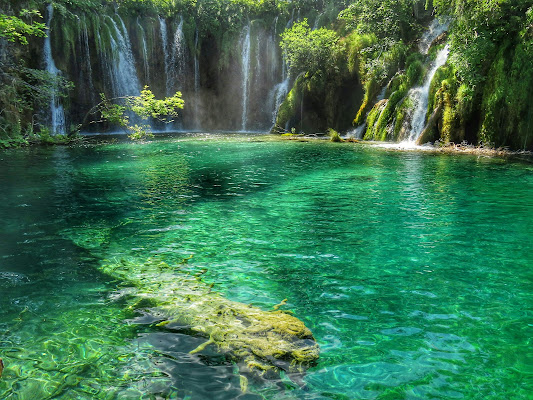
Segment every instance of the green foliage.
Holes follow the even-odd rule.
[[[75,141],[79,140],[79,137],[75,135],[53,135],[48,127],[41,126],[38,132],[34,133],[32,132],[27,135],[27,140],[31,143],[41,144],[46,145],[55,145],[68,144]]]
[[[389,39],[396,41],[409,38],[416,25],[412,10],[413,4],[413,0],[356,0],[339,14],[339,19],[345,21],[350,28],[360,35],[370,34],[375,35],[381,39]]]
[[[178,110],[184,109],[184,101],[181,97],[181,92],[177,92],[171,97],[167,97],[161,100],[157,100],[147,85],[138,96],[128,96],[109,99],[102,93],[100,94],[101,102],[92,108],[86,115],[84,120],[78,129],[81,129],[86,123],[90,115],[100,114],[100,120],[95,122],[107,122],[114,125],[120,126],[130,133],[129,137],[134,140],[141,140],[153,136],[149,132],[150,126],[146,124],[130,124],[130,120],[129,113],[133,113],[138,116],[144,121],[153,118],[167,123],[172,122],[174,118],[178,116]]]
[[[344,48],[339,42],[339,36],[335,31],[323,28],[311,30],[306,19],[301,22],[294,24],[291,28],[282,33],[280,45],[286,58],[292,74],[296,74],[302,72],[306,72],[312,75],[319,71],[328,72],[335,68],[337,58],[343,53]]]
[[[357,71],[364,88],[364,97],[362,102],[353,121],[353,125],[360,125],[364,120],[371,107],[374,99],[383,85],[404,65],[408,51],[408,47],[400,40],[397,41],[391,38],[379,38],[373,33],[367,33],[355,31],[348,35],[345,39],[348,56],[348,66],[351,71]],[[411,75],[416,75],[416,68],[412,67]]]
[[[129,108],[143,119],[154,118],[162,120],[164,122],[171,122],[173,117],[174,118],[178,116],[178,110],[184,108],[184,101],[181,97],[181,92],[177,92],[171,97],[167,97],[162,100],[157,100],[154,95],[147,86],[141,91],[140,96],[128,97],[126,103]]]
[[[327,132],[331,142],[341,142],[343,141],[339,133],[335,130],[329,127]]]
[[[46,25],[42,23],[33,21],[33,18],[42,18],[41,14],[36,10],[28,10],[24,9],[20,12],[19,17],[0,14],[0,37],[4,38],[11,42],[17,42],[25,45],[28,44],[27,36],[37,36],[42,37],[46,36]],[[29,20],[29,23],[24,21],[23,19]]]
[[[450,62],[455,65],[462,80],[472,86],[480,85],[486,78],[487,68],[491,61],[497,54],[501,43],[511,37],[518,35],[521,30],[528,27],[528,12],[531,13],[531,2],[527,0],[487,0],[483,1],[471,0],[433,0],[434,5],[440,14],[453,16],[453,20],[451,28],[451,50]]]

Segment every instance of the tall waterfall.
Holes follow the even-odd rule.
[[[170,77],[171,81],[167,88],[168,95],[172,95],[172,92],[179,89],[183,90],[183,82],[186,59],[185,54],[185,40],[183,30],[183,18],[180,16],[180,21],[176,30],[172,43],[171,64]]]
[[[251,44],[250,29],[250,25],[245,27],[243,34],[242,47],[242,51],[241,53],[242,59],[241,63],[242,67],[242,131],[246,130],[247,123],[248,109],[249,79],[250,62]]]
[[[51,126],[52,134],[66,134],[66,126],[64,109],[57,94],[57,86],[52,89],[50,105],[51,119]],[[52,55],[51,42],[51,30],[48,34],[44,41],[44,60],[46,67],[46,71],[55,77],[60,76],[60,71],[56,66]],[[47,7],[48,16],[47,23],[49,30],[53,16],[53,5],[50,3]]]
[[[171,57],[170,55],[168,41],[168,34],[166,21],[163,17],[159,17],[160,27],[160,31],[162,43],[164,58],[165,67],[166,83],[166,95],[169,96],[169,89],[171,81],[170,74]]]
[[[128,33],[123,21],[117,13],[116,17],[120,23],[120,27],[112,17],[107,17],[115,34],[110,35],[112,49],[116,52],[111,73],[111,78],[114,96],[118,97],[132,95],[138,95],[141,89],[137,74],[136,68]]]
[[[79,40],[81,52],[81,64],[80,77],[83,82],[88,90],[88,96],[93,103],[96,99],[95,96],[95,92],[94,85],[92,77],[93,72],[92,70],[90,49],[89,40],[89,35],[86,18],[82,18],[81,21]]]
[[[149,61],[147,44],[145,31],[138,18],[137,23],[137,25],[140,32],[141,33],[142,45],[143,62],[144,66],[144,77],[146,82],[149,82],[150,78],[150,74]]]
[[[195,32],[194,59],[194,119],[193,117],[194,124],[194,128],[196,129],[200,128],[199,112],[200,104],[200,75],[199,52],[199,33],[197,29]]]
[[[411,131],[407,142],[416,142],[424,129],[427,110],[430,85],[436,71],[447,61],[449,49],[447,44],[444,48],[439,51],[431,69],[428,73],[423,86],[411,89],[410,93],[411,99],[413,99],[416,105],[411,122]]]
[[[199,53],[198,55],[199,50],[198,46],[199,40],[199,33],[197,29],[195,32],[195,43],[194,64],[194,88],[195,94],[197,97],[199,93],[200,84]]]

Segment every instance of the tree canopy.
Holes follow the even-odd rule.
[[[285,30],[281,36],[281,47],[286,57],[289,66],[292,73],[307,72],[313,74],[319,70],[327,71],[335,66],[335,61],[341,52],[343,48],[339,41],[339,36],[335,31],[324,28],[311,30],[306,18],[303,21],[295,24],[289,29]]]
[[[42,37],[46,35],[46,25],[42,23],[33,21],[33,18],[42,18],[41,14],[36,10],[30,10],[24,9],[20,12],[19,17],[0,14],[0,36],[11,42],[18,42],[22,44],[28,44],[27,36],[38,36]],[[29,20],[29,23],[24,21],[23,18]]]

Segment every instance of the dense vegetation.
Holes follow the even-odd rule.
[[[344,36],[341,41],[344,45],[342,57],[327,57],[320,67],[315,64],[304,67],[308,73],[305,77],[310,80],[318,74],[335,74],[339,80],[356,73],[364,88],[364,96],[354,116],[354,125],[367,124],[364,138],[378,140],[399,140],[409,127],[406,123],[413,107],[408,96],[409,89],[420,84],[425,72],[425,58],[415,47],[416,39],[435,13],[442,18],[452,18],[449,29],[450,57],[446,66],[438,71],[431,88],[428,112],[438,111],[424,139],[460,142],[464,140],[492,146],[509,146],[513,148],[531,148],[533,141],[532,129],[533,73],[533,12],[530,2],[518,0],[480,2],[464,0],[449,2],[436,0],[433,4],[406,0],[396,1],[356,0],[339,14],[339,21],[345,24],[335,26],[335,30]],[[295,27],[285,36],[282,45],[289,55],[289,60],[299,57],[295,45],[300,42],[312,43],[300,27]],[[340,91],[333,85],[310,84],[307,95],[328,99],[330,90]],[[295,112],[292,108],[296,95],[292,91],[284,105],[286,113],[280,113],[280,118]],[[377,93],[386,85],[386,100],[375,105]],[[317,61],[318,57],[312,56],[306,62]],[[297,81],[295,87],[305,86],[303,82]],[[329,48],[335,53],[336,41]]]
[[[54,0],[54,9],[75,23],[77,14],[105,8],[134,16],[172,17],[182,15],[190,49],[195,33],[206,43],[213,43],[219,68],[228,67],[243,26],[253,20],[260,20],[263,26],[275,25],[290,70],[291,88],[279,110],[276,122],[278,126],[306,131],[333,129],[345,131],[366,122],[365,138],[379,140],[401,140],[405,135],[414,108],[409,95],[410,89],[421,84],[431,59],[445,40],[450,45],[450,56],[445,66],[438,70],[431,86],[427,115],[433,115],[423,140],[464,141],[516,148],[532,148],[533,89],[533,10],[528,0],[490,0],[481,2],[472,0],[434,1],[410,0],[201,0]],[[46,31],[42,18],[47,0],[28,0],[19,2],[0,1],[0,92],[0,140],[15,141],[32,135],[34,131],[46,131],[35,116],[45,108],[54,87],[61,87],[60,92],[67,96],[70,86],[60,78],[51,79],[42,69],[39,60],[39,41]],[[448,35],[435,42],[427,57],[419,52],[416,43],[434,16],[450,20]],[[385,100],[377,102],[377,97],[384,87]],[[213,73],[207,70],[207,79]]]

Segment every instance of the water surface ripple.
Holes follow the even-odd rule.
[[[263,140],[261,136],[222,136],[212,137],[168,136],[143,145],[124,142],[67,147],[21,149],[0,152],[0,216],[2,223],[0,246],[0,356],[7,366],[0,381],[0,399],[138,399],[142,398],[229,399],[530,399],[533,392],[533,202],[533,165],[477,156],[394,152],[362,146]],[[153,316],[128,311],[128,288],[100,273],[96,267],[106,259],[144,260],[153,256],[174,264],[192,255],[186,267],[193,271],[208,268],[204,279],[229,298],[268,309],[287,297],[287,306],[310,327],[321,347],[320,361],[303,376],[281,375],[279,380],[251,380],[248,393],[241,393],[238,368],[211,347],[196,355],[187,354],[205,339],[189,336],[186,331],[156,329]]]

